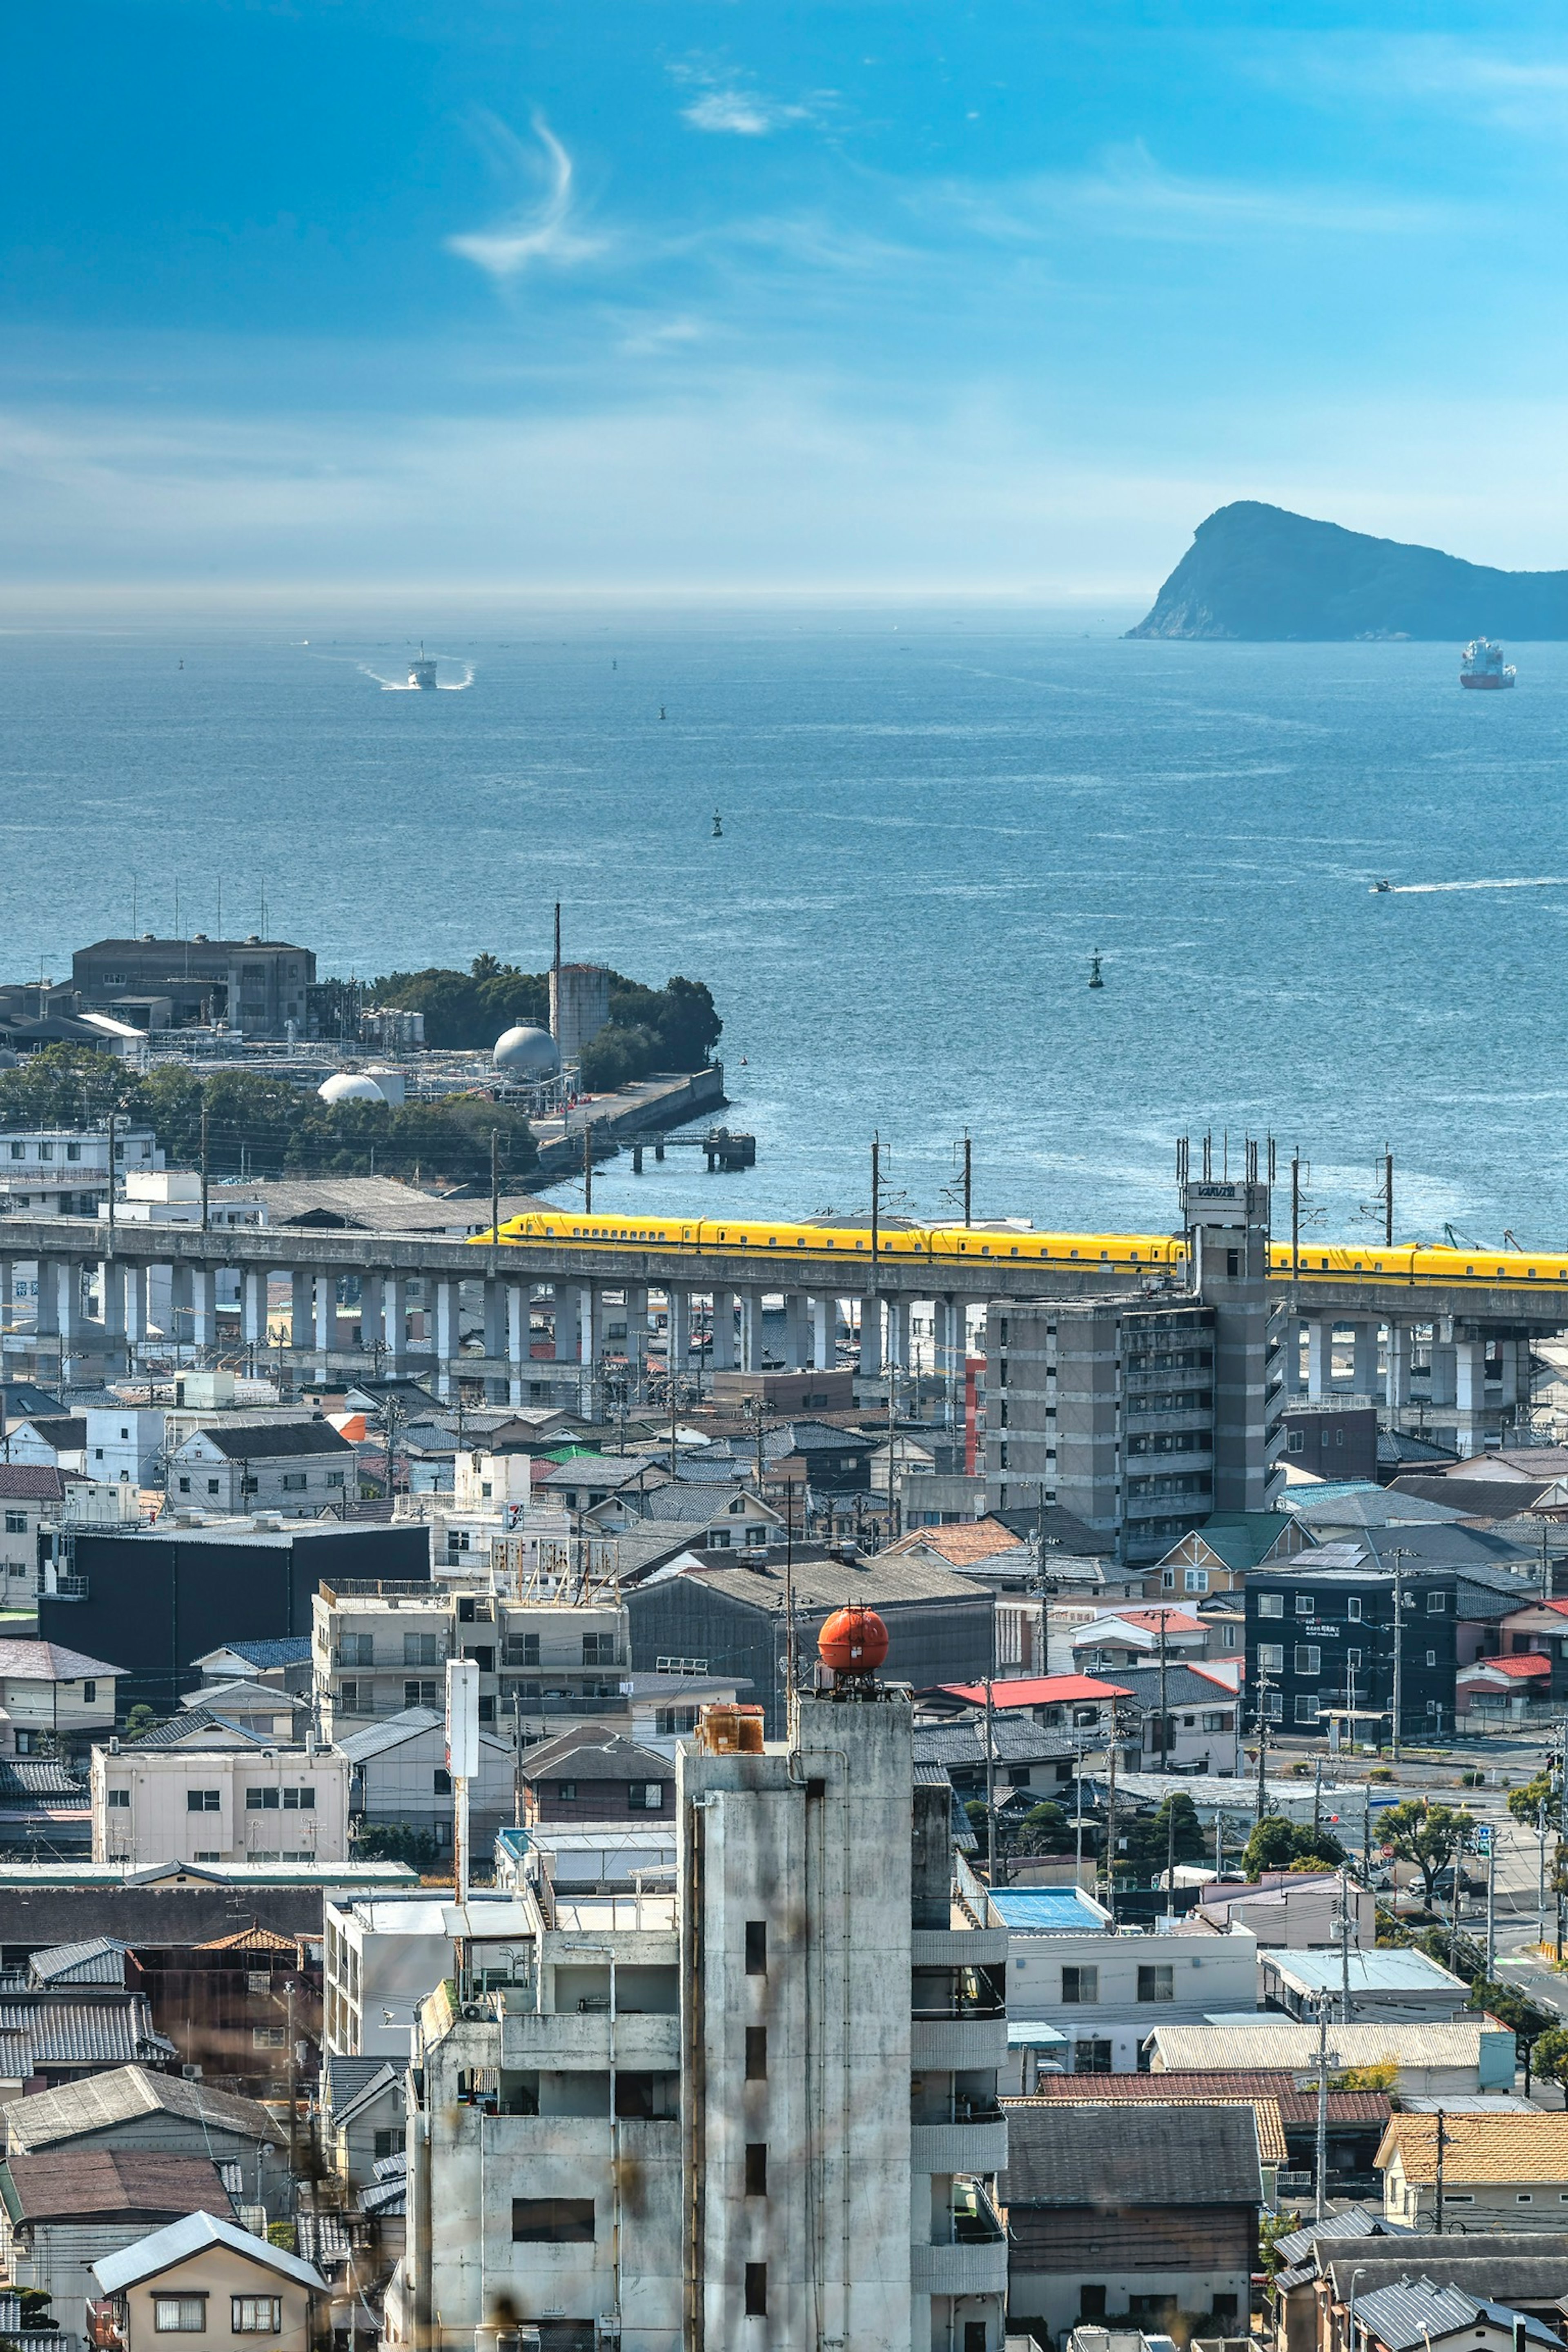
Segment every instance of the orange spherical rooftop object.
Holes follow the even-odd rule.
[[[885,1662],[890,1643],[886,1624],[875,1612],[853,1603],[833,1613],[823,1625],[818,1637],[818,1651],[823,1663],[831,1670],[839,1675],[865,1675],[873,1673]]]

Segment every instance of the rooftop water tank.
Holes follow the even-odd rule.
[[[492,1055],[494,1067],[523,1079],[543,1079],[559,1074],[562,1060],[555,1041],[546,1030],[524,1024],[511,1027],[496,1042]]]

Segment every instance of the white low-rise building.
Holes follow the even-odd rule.
[[[0,1212],[32,1216],[94,1216],[108,1196],[111,1156],[108,1122],[87,1129],[58,1127],[12,1128],[0,1131]],[[163,1157],[150,1129],[119,1126],[113,1147],[113,1168],[121,1180],[131,1171],[161,1169]]]
[[[94,1860],[142,1866],[178,1861],[195,1864],[334,1863],[347,1858],[349,1765],[340,1750],[306,1742],[300,1746],[268,1742],[256,1734],[198,1721],[182,1734],[177,1721],[143,1740],[124,1746],[114,1740],[92,1749],[90,1774]]]
[[[94,1742],[111,1732],[116,1719],[118,1667],[52,1642],[0,1639],[0,1753],[19,1757],[49,1756],[84,1759]]]
[[[985,1897],[988,1919],[1008,1930],[1008,2009],[1012,2019],[1044,2021],[1064,2035],[1066,2071],[1087,2074],[1136,2072],[1151,2032],[1161,2024],[1201,2021],[1215,2012],[1255,2011],[1258,1997],[1258,1937],[1243,1926],[1220,1927],[1196,1915],[1150,1930],[1118,1928],[1104,1907],[1077,1887],[994,1890]]]
[[[354,1450],[325,1419],[268,1422],[234,1420],[196,1429],[175,1448],[169,1460],[168,1490],[175,1507],[228,1512],[262,1510],[294,1517],[318,1517],[328,1507],[357,1500],[357,1465]]]

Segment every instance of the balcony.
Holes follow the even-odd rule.
[[[1007,2242],[1001,2220],[989,2198],[975,2179],[954,2179],[943,2237],[935,2242],[911,2245],[910,2284],[916,2292],[952,2295],[1005,2294],[1007,2284]]]
[[[911,2023],[910,2061],[911,2071],[970,2072],[1000,2070],[1006,2063],[1007,2031],[1005,2013],[1001,2011],[992,2015],[915,2017]]]
[[[1007,2123],[999,2112],[978,2112],[969,2119],[912,2124],[910,2134],[910,2171],[935,2174],[973,2173],[989,2176],[1005,2169],[1007,2159]]]
[[[87,2340],[99,2352],[123,2352],[125,2339],[117,2315],[113,2299],[86,2302]]]
[[[943,1928],[921,1928],[911,1931],[911,1967],[965,1969],[973,1967],[1005,1966],[1008,1956],[1008,1931],[1005,1928],[947,1927]]]

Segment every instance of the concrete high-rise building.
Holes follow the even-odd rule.
[[[552,967],[550,976],[550,1027],[563,1064],[575,1060],[609,1020],[609,970],[588,964],[567,964]]]
[[[1183,1290],[1160,1275],[1140,1288],[1100,1297],[994,1300],[988,1311],[986,1346],[986,1474],[989,1508],[1058,1503],[1110,1542],[1128,1564],[1151,1562],[1213,1513],[1267,1510],[1281,1481],[1285,1390],[1281,1307],[1270,1298],[1268,1276],[1268,1194],[1258,1182],[1192,1182],[1186,1189],[1189,1286]]]
[[[459,1944],[459,1973],[424,2004],[411,2087],[407,2257],[387,2299],[390,2340],[483,2347],[487,2327],[535,2327],[563,2352],[725,2352],[753,2343],[773,2352],[1001,2352],[1007,2249],[989,2186],[1006,2152],[995,2087],[1005,2059],[1005,1930],[979,1927],[954,1874],[948,1787],[914,1786],[908,1696],[860,1682],[799,1697],[788,1740],[739,1749],[744,1710],[710,1708],[678,1758],[679,1870],[675,1893],[566,1899],[541,1876],[521,1892],[516,1935],[480,1961]]]

